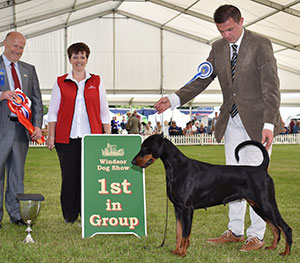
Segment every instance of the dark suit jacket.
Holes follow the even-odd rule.
[[[277,70],[276,60],[273,53],[271,42],[266,38],[250,31],[245,30],[244,34],[238,54],[234,82],[231,77],[230,56],[230,48],[228,43],[223,38],[213,43],[211,51],[207,60],[212,63],[215,75],[217,76],[220,84],[223,96],[223,103],[220,108],[220,112],[215,129],[215,136],[218,142],[220,142],[225,132],[230,115],[230,111],[233,104],[236,103],[238,108],[241,119],[247,132],[251,139],[261,141],[262,130],[264,123],[269,123],[274,124],[274,135],[280,134],[281,126],[279,109],[280,103],[279,81]],[[198,78],[176,92],[180,99],[182,105],[189,101],[203,91],[213,80],[212,76],[206,79]]]
[[[24,62],[20,61],[18,63],[20,72],[21,74],[22,90],[32,102],[31,109],[32,113],[32,117],[31,122],[34,127],[41,127],[43,119],[43,108],[41,94],[38,80],[36,72],[34,66]],[[6,136],[8,131],[7,130],[7,124],[10,120],[9,121],[9,117],[11,113],[9,109],[7,104],[7,100],[2,100],[0,103],[0,139]],[[0,91],[2,92],[10,89],[6,72],[6,68],[3,59],[2,54],[0,57],[0,69],[3,69],[5,73],[4,76],[4,85],[0,86]],[[30,138],[28,132],[28,139]]]

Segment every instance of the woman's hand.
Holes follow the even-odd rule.
[[[46,144],[47,142],[47,147],[51,152],[55,147],[55,143],[54,145],[55,139],[55,137],[53,135],[49,135]]]

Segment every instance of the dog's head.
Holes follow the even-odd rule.
[[[164,140],[164,136],[159,134],[155,134],[150,136],[141,144],[141,149],[137,155],[133,158],[132,163],[134,165],[138,166],[142,168],[145,168],[152,164],[155,160],[159,158],[163,150]]]

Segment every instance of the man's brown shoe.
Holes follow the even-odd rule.
[[[230,242],[243,242],[244,240],[244,235],[237,237],[233,234],[231,230],[226,230],[221,236],[217,238],[212,238],[207,240],[208,243],[216,244],[220,244]]]
[[[253,250],[257,250],[263,247],[264,246],[264,242],[260,240],[256,237],[249,237],[246,241],[245,243],[240,250],[241,251],[245,252]]]

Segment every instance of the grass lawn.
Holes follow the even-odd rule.
[[[23,244],[26,235],[24,227],[20,227],[10,224],[6,209],[0,232],[0,262],[11,263],[74,262],[113,262],[197,262],[214,263],[279,262],[300,262],[300,156],[300,145],[274,145],[271,163],[269,171],[275,182],[276,196],[279,209],[284,219],[293,229],[293,243],[291,255],[282,259],[278,254],[284,250],[284,239],[281,240],[276,251],[262,250],[245,253],[239,251],[241,244],[229,244],[216,246],[206,243],[207,238],[219,236],[226,229],[228,221],[228,207],[221,206],[195,211],[191,237],[191,242],[186,258],[178,258],[169,252],[175,248],[175,218],[172,204],[169,202],[169,209],[167,239],[164,247],[157,249],[163,238],[165,223],[166,197],[165,174],[163,166],[160,159],[146,170],[147,227],[148,237],[138,238],[132,235],[98,235],[92,238],[82,239],[79,221],[72,225],[65,224],[62,217],[60,205],[60,187],[61,181],[59,164],[55,150],[50,152],[45,148],[30,148],[27,159],[25,175],[25,193],[40,193],[45,196],[40,215],[33,228],[32,236],[37,242],[33,244]],[[224,146],[180,146],[179,148],[189,157],[216,164],[224,164]],[[268,246],[272,240],[272,233],[268,228],[265,235],[265,242]],[[249,226],[249,216],[247,212],[245,225]]]

